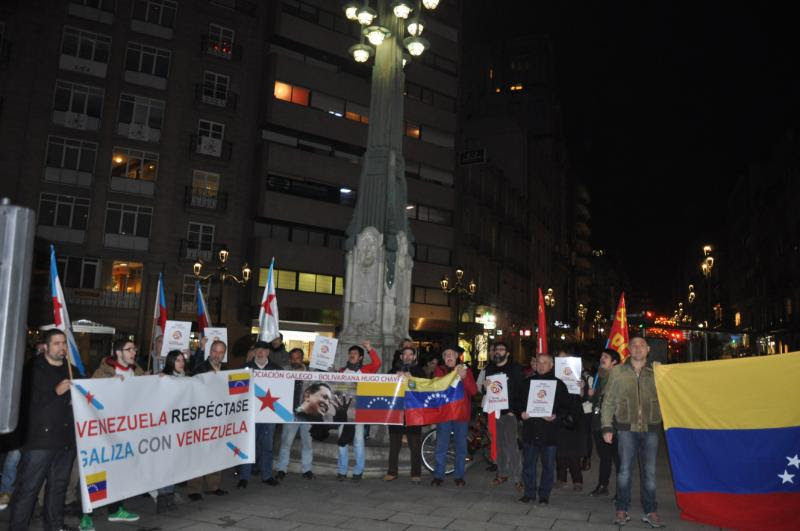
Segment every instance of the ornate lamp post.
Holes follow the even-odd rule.
[[[430,10],[437,8],[438,0],[413,1],[409,0],[348,1],[343,7],[346,18],[360,25],[361,40],[348,50],[357,63],[366,63],[373,57],[370,104],[366,149],[362,162],[356,206],[346,232],[346,268],[342,331],[340,337],[339,361],[346,355],[345,347],[369,339],[381,354],[384,363],[389,364],[394,348],[408,336],[413,243],[407,219],[407,190],[403,153],[405,76],[402,69],[409,58],[421,55],[430,45],[422,36],[423,24],[420,14],[424,8]]]
[[[443,292],[448,295],[455,293],[456,302],[456,317],[455,332],[456,342],[458,342],[461,317],[461,298],[471,298],[477,292],[477,284],[474,280],[470,280],[467,284],[463,283],[464,272],[461,268],[455,270],[456,278],[455,285],[451,286],[448,276],[444,275],[440,282],[440,286]]]
[[[704,325],[708,326],[712,310],[711,283],[711,278],[714,267],[714,258],[712,255],[712,247],[706,244],[703,248],[703,252],[704,258],[700,265],[701,272],[705,279],[707,291],[707,319]]]
[[[550,330],[548,331],[549,339],[550,340],[554,337],[552,328],[553,329],[555,321],[555,317],[552,310],[556,305],[556,300],[553,288],[548,288],[544,296],[544,303],[546,308],[550,308],[547,310],[547,314],[553,316],[549,321],[549,326]],[[552,341],[548,341],[548,344],[552,345]]]
[[[217,254],[219,265],[214,266],[214,270],[210,273],[203,275],[202,273],[204,266],[203,262],[199,259],[193,264],[193,273],[196,278],[201,281],[212,280],[218,280],[220,285],[220,295],[218,301],[218,307],[217,316],[218,324],[222,324],[222,312],[225,282],[229,281],[242,287],[248,284],[252,271],[246,261],[241,268],[241,275],[237,276],[229,271],[226,265],[230,255],[230,251],[224,246]]]

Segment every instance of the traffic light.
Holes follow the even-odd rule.
[[[9,199],[1,198],[0,204],[0,433],[5,433],[15,430],[18,420],[22,370],[26,345],[26,335],[29,292],[33,251],[35,220],[34,212],[29,209],[10,205]]]

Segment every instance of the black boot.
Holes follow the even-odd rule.
[[[158,495],[156,502],[156,514],[162,514],[168,510],[167,495]]]
[[[607,486],[603,485],[598,485],[590,494],[590,496],[604,496],[608,495],[608,490]]]
[[[169,493],[166,498],[167,510],[172,511],[173,511],[177,510],[177,506],[175,500],[175,494],[173,493]]]

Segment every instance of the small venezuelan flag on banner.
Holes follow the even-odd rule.
[[[247,371],[243,373],[229,374],[228,376],[229,395],[239,394],[244,394],[249,392],[250,375]]]
[[[458,418],[464,403],[464,389],[463,382],[457,378],[457,372],[453,371],[449,374],[440,378],[430,379],[413,377],[409,380],[405,393],[405,411],[406,425],[411,426],[445,422]]]
[[[356,388],[356,398],[355,421],[369,423],[403,424],[404,418],[404,386],[402,382],[395,383],[365,382],[358,382]]]
[[[682,518],[725,528],[756,530],[800,528],[800,352],[761,357],[659,366],[655,370],[656,384],[663,418],[677,501]]]
[[[92,502],[96,502],[107,498],[107,476],[105,471],[95,473],[84,476],[86,483],[90,501]]]

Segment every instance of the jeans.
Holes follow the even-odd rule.
[[[275,424],[271,424],[257,423],[255,427],[256,451],[256,461],[260,468],[262,481],[272,478],[273,457],[273,446],[274,440]],[[240,466],[240,477],[244,480],[249,480],[252,473],[253,464],[248,463]]]
[[[635,456],[638,454],[640,463],[641,500],[644,513],[648,514],[657,510],[656,495],[656,459],[658,447],[658,432],[640,432],[620,431],[615,435],[618,437],[619,467],[617,478],[617,486],[616,509],[620,511],[628,511],[631,499],[631,470]]]
[[[9,531],[26,531],[36,503],[38,493],[42,485],[46,481],[43,517],[44,531],[59,530],[63,527],[63,511],[65,495],[71,467],[76,455],[74,447],[66,449],[35,449],[23,451],[20,458],[16,485],[10,509]]]
[[[365,463],[365,442],[364,431],[365,425],[359,424],[355,426],[355,431],[352,445],[354,450],[355,464],[353,471],[354,476],[363,474]],[[348,448],[350,445],[340,446],[338,448],[338,474],[343,475],[347,474],[349,462]],[[340,437],[343,430],[343,426],[340,426],[338,432]]]
[[[465,470],[465,463],[467,451],[467,441],[468,423],[463,421],[450,421],[437,424],[436,431],[437,440],[435,454],[436,463],[434,473],[434,477],[438,479],[444,479],[447,456],[447,452],[450,440],[450,434],[453,433],[455,448],[455,462],[454,479],[463,479]]]
[[[614,437],[610,445],[603,440],[602,431],[593,431],[597,452],[600,462],[599,469],[598,486],[608,486],[612,467],[612,463],[619,471],[619,465],[618,444],[617,446],[618,437]]]
[[[523,468],[522,473],[524,485],[524,495],[535,499],[537,495],[537,462],[541,457],[542,463],[542,467],[541,480],[538,485],[538,496],[540,500],[548,500],[553,486],[554,478],[555,461],[557,449],[557,446],[540,446],[530,443],[523,443]]]
[[[497,475],[500,477],[510,478],[515,482],[520,480],[521,474],[520,466],[521,462],[517,436],[518,429],[516,416],[509,414],[504,414],[497,421]]]
[[[389,459],[387,475],[398,476],[398,466],[399,454],[402,444],[402,437],[405,433],[407,439],[410,455],[411,477],[421,477],[421,426],[403,426],[391,425],[388,427],[390,440]]]
[[[311,424],[283,424],[277,469],[285,473],[288,469],[291,447],[298,431],[300,432],[301,440],[301,460],[303,473],[311,471],[313,460],[312,442],[310,432]]]
[[[0,481],[0,493],[12,493],[14,488],[15,481],[17,473],[17,468],[21,457],[21,453],[19,449],[9,451],[6,455],[2,470],[2,478]]]

